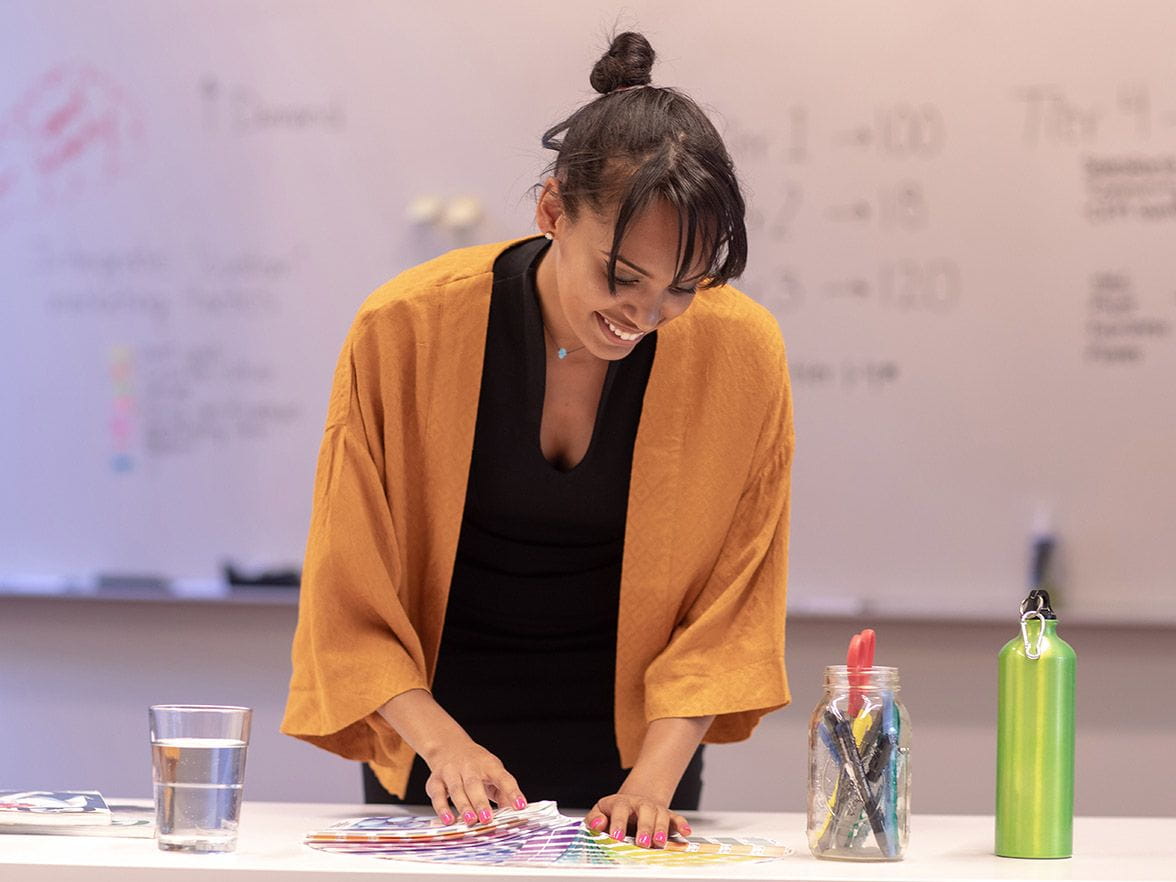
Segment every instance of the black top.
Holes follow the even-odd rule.
[[[541,453],[540,432],[546,377],[544,330],[534,281],[534,268],[549,242],[539,239],[525,241],[501,254],[495,265],[482,379],[467,493],[433,691],[436,700],[481,744],[501,759],[530,799],[556,799],[561,805],[585,807],[618,788],[624,777],[616,746],[613,711],[617,621],[630,470],[642,403],[656,348],[656,333],[645,336],[624,359],[609,363],[590,444],[582,460],[567,471],[555,467]],[[405,802],[428,804],[423,789],[428,770],[418,758],[411,775]]]

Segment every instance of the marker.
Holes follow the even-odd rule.
[[[1052,534],[1044,533],[1037,536],[1034,540],[1032,548],[1032,557],[1029,588],[1034,589],[1046,588],[1046,578],[1056,545],[1056,539]]]

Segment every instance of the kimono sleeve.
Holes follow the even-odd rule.
[[[405,569],[396,524],[385,490],[383,460],[374,402],[366,401],[358,387],[364,384],[362,365],[356,365],[354,330],[339,360],[315,478],[312,515],[304,563],[298,622],[292,648],[292,676],[282,731],[350,759],[403,767],[412,751],[374,711],[394,696],[414,688],[429,688],[421,642],[400,600]]]
[[[713,743],[746,739],[763,715],[790,702],[784,659],[784,638],[790,498],[790,474],[794,444],[791,398],[786,362],[782,345],[765,378],[772,390],[765,398],[765,414],[747,482],[740,496],[713,569],[675,627],[668,644],[650,664],[645,675],[645,718],[716,716],[704,740]]]

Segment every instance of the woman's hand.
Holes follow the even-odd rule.
[[[709,716],[693,718],[659,718],[650,723],[637,760],[619,791],[598,801],[585,818],[585,823],[596,832],[604,831],[618,841],[631,831],[638,847],[663,848],[669,836],[677,833],[687,837],[691,830],[686,818],[669,810],[669,803],[693,754],[714,717]]]
[[[496,756],[463,734],[452,743],[444,743],[422,755],[432,772],[424,787],[439,818],[446,824],[454,822],[454,813],[450,811],[450,803],[465,823],[488,822],[492,819],[491,801],[502,807],[525,808],[526,801],[515,779]]]
[[[650,796],[621,792],[603,798],[596,803],[586,816],[585,823],[596,832],[605,831],[614,839],[620,841],[631,831],[637,845],[641,847],[663,848],[670,835],[677,833],[687,837],[691,831],[690,825],[682,815],[672,812],[664,801]]]
[[[446,825],[452,824],[458,816],[468,824],[491,821],[491,801],[502,807],[525,808],[526,801],[514,777],[510,775],[497,757],[471,739],[462,727],[423,689],[413,689],[396,696],[378,709],[378,713],[424,760],[432,772],[424,788],[439,819]]]

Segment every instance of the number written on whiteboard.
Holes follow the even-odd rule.
[[[822,287],[827,298],[866,304],[874,303],[884,309],[907,313],[949,314],[957,308],[961,295],[961,276],[957,264],[950,259],[935,258],[927,260],[903,259],[883,262],[878,269],[876,283],[865,277],[853,277],[830,281]]]
[[[901,102],[876,109],[873,124],[863,124],[844,131],[835,136],[835,142],[866,150],[873,148],[881,156],[891,159],[929,159],[942,153],[946,140],[946,123],[940,110],[932,103],[917,104]]]

